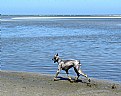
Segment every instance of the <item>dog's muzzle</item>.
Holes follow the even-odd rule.
[[[53,59],[51,59],[54,61],[55,64],[57,62]]]

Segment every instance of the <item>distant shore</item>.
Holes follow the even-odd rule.
[[[91,19],[95,18],[93,19],[98,18],[96,19],[101,18],[121,18],[121,16],[120,15],[110,16],[85,16],[87,15],[83,16],[77,16],[79,15],[75,16],[71,15],[73,16],[64,16],[58,15],[60,16],[18,16],[11,19],[15,19],[13,20],[18,19]]]
[[[119,14],[117,15],[1,15],[1,19],[3,17],[13,17],[11,18],[15,20],[16,19],[82,19],[80,18],[84,19],[82,18],[87,19],[90,18],[88,19],[98,18],[96,19],[101,18],[121,18],[121,15]]]
[[[82,78],[77,82],[69,82],[67,78],[65,77],[60,77],[59,76],[58,81],[53,81],[53,77],[55,76],[46,75],[35,73],[17,72],[4,71],[0,71],[0,86],[1,88],[0,92],[0,96],[121,96],[121,84],[108,81],[102,80],[91,79],[91,83],[89,83],[86,79]]]

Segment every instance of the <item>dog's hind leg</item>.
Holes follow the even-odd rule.
[[[75,80],[79,80],[78,79],[80,75],[81,74],[77,71],[79,70],[74,67],[74,71],[76,72],[77,76],[75,79]]]
[[[80,70],[78,70],[79,74],[80,74],[88,79],[89,83],[90,81],[90,80],[86,74],[85,74]]]
[[[80,74],[85,77],[87,77],[85,78],[89,77],[80,70],[78,70],[79,74]]]

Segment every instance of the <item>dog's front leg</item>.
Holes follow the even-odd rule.
[[[57,71],[55,77],[54,76],[54,81],[57,81],[57,77],[60,72]]]
[[[65,70],[68,78],[70,81],[72,80],[70,76],[69,77],[68,73],[69,75],[68,70]]]
[[[62,66],[58,65],[58,69],[54,78],[54,81],[57,81],[57,77],[61,70],[61,67]]]

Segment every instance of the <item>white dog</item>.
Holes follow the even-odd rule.
[[[80,65],[81,65],[79,60],[63,60],[59,58],[58,53],[55,55],[54,56],[52,60],[53,60],[55,64],[57,61],[58,65],[58,69],[55,77],[54,80],[57,80],[57,77],[61,70],[65,70],[67,75],[69,79],[70,80],[72,80],[70,76],[68,76],[69,73],[68,72],[69,69],[73,67],[77,75],[76,79],[77,81],[80,75],[81,75],[87,78],[89,82],[90,82],[90,78],[89,80],[88,78],[89,77],[80,70]]]

